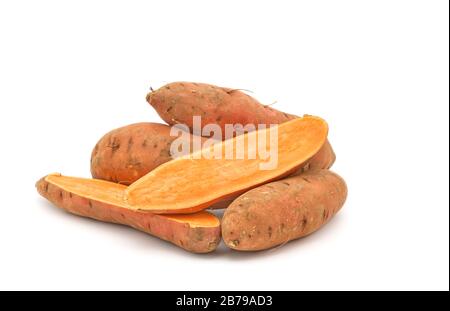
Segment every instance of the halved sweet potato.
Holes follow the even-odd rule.
[[[220,241],[220,220],[212,214],[205,212],[183,215],[158,215],[129,209],[123,201],[126,186],[106,181],[62,176],[58,174],[53,174],[45,177],[38,181],[36,185],[39,193],[55,205],[73,214],[91,218],[102,221],[126,225],[145,232],[170,242],[189,251],[197,253],[207,253],[215,250]]]
[[[326,141],[328,129],[326,122],[321,118],[310,116],[305,116],[265,130],[259,130],[224,141],[186,156],[168,162],[160,166],[127,188],[125,200],[130,208],[158,213],[192,213],[206,208],[216,202],[233,196],[260,185],[286,176],[297,170],[304,163],[317,153]],[[260,135],[266,138],[274,134],[276,129],[278,133],[278,157],[277,166],[270,170],[262,170],[259,164],[267,162],[258,154],[254,160],[247,156],[251,150],[258,150],[257,140]],[[245,159],[225,159],[225,149],[232,148],[233,154],[239,141],[244,141],[245,147]],[[198,156],[208,152],[213,153],[215,147],[220,149],[222,157],[207,159]]]

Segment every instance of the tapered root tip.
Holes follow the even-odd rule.
[[[153,91],[152,89],[151,92],[148,93],[146,97],[146,101],[150,104],[151,104],[151,98]]]

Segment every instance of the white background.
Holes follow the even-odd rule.
[[[449,80],[448,1],[436,1],[110,1],[1,1],[0,6],[0,116],[1,125],[0,289],[54,289],[257,290],[376,290],[449,289],[449,136]],[[52,172],[88,177],[90,152],[97,140],[110,129],[138,121],[159,121],[158,116],[144,100],[149,87],[176,80],[198,81],[251,90],[264,104],[276,101],[275,108],[296,114],[308,113],[322,116],[330,123],[330,138],[338,157],[334,170],[346,178],[350,190],[347,204],[328,226],[311,236],[270,251],[246,254],[229,251],[223,246],[215,253],[207,255],[190,254],[172,245],[126,227],[102,223],[73,216],[57,209],[37,195],[33,184],[42,176]]]

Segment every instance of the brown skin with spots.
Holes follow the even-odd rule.
[[[129,185],[160,165],[171,160],[170,148],[171,144],[178,137],[170,135],[170,127],[164,124],[152,123],[136,123],[113,130],[102,137],[96,145],[92,152],[91,159],[91,173],[93,178],[105,180],[127,185]]]
[[[220,223],[217,218],[211,214],[204,212],[199,213],[196,215],[175,215],[170,217],[131,210],[126,208],[96,200],[87,198],[71,191],[67,191],[56,184],[49,181],[44,177],[37,182],[36,186],[39,193],[59,208],[63,209],[73,214],[98,220],[100,221],[126,225],[147,233],[172,243],[188,251],[196,253],[208,253],[214,251],[220,243]],[[197,216],[208,221],[208,225],[190,225],[194,220],[194,223]]]
[[[310,170],[330,169],[336,160],[336,156],[333,149],[330,144],[328,139],[323,146],[316,154],[313,158],[312,158],[295,173],[292,175],[298,175]]]
[[[342,208],[347,196],[347,189],[345,181],[339,175],[327,170],[307,171],[300,175],[264,185],[249,191],[235,200],[226,210],[222,220],[222,234],[225,244],[230,248],[241,251],[255,251],[268,249],[308,235],[322,227]]]
[[[262,105],[257,100],[241,91],[202,83],[180,82],[175,82],[166,85],[155,91],[151,92],[147,95],[147,101],[153,106],[164,121],[171,125],[179,123],[188,125],[192,129],[193,121],[192,116],[202,116],[202,124],[216,124],[220,125],[223,131],[226,124],[234,124],[239,123],[243,125],[249,124],[277,124],[285,122],[295,118],[295,116],[284,113],[267,106]]]
[[[202,124],[216,124],[220,126],[224,135],[226,124],[241,124],[244,126],[248,124],[266,124],[266,125],[283,123],[298,117],[296,116],[282,112],[260,103],[254,98],[239,90],[221,87],[213,85],[201,83],[183,82],[175,82],[166,85],[157,90],[150,92],[146,98],[150,105],[152,105],[164,121],[171,125],[180,124],[185,124],[189,126],[192,133],[193,127],[193,116],[201,116]],[[305,171],[309,169],[329,169],[333,164],[335,160],[335,154],[328,140],[319,152],[307,163],[302,168],[299,172]]]

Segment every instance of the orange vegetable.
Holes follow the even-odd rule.
[[[226,199],[260,185],[286,176],[295,171],[312,157],[322,147],[326,140],[328,129],[326,122],[318,117],[306,116],[282,124],[272,129],[259,130],[221,142],[200,151],[168,162],[160,166],[130,186],[126,191],[126,200],[130,208],[158,213],[190,213],[204,209],[216,202]],[[274,130],[278,130],[278,140],[277,165],[269,170],[261,170],[261,164],[266,163],[268,159],[263,159],[259,154],[255,159],[249,158],[250,150],[258,150],[257,140],[262,136],[266,141],[270,135],[274,135]],[[239,141],[244,142],[244,159],[226,159],[225,150],[231,147],[234,155]],[[197,157],[208,152],[213,153],[214,148],[219,148],[221,157],[206,159]]]
[[[220,242],[220,222],[218,218],[208,212],[202,212],[186,215],[158,215],[129,209],[124,203],[123,199],[126,186],[114,183],[99,180],[68,177],[55,174],[46,176],[37,182],[36,186],[39,193],[55,205],[73,214],[102,221],[126,225],[147,233],[172,243],[191,252],[204,253],[214,251]]]
[[[202,83],[184,82],[173,82],[149,93],[146,98],[148,102],[158,113],[162,119],[170,125],[184,124],[190,127],[192,133],[193,127],[193,116],[200,116],[202,124],[216,124],[220,126],[222,130],[223,138],[225,138],[225,124],[240,124],[244,126],[248,124],[258,125],[259,124],[280,124],[299,117],[275,109],[267,105],[263,105],[254,98],[239,90]],[[312,158],[300,168],[299,173],[310,169],[327,169],[331,167],[335,161],[336,157],[334,152],[328,140],[313,158]]]
[[[155,123],[136,123],[113,130],[102,137],[96,145],[92,152],[91,159],[91,173],[93,178],[106,180],[126,185],[129,185],[160,165],[173,159],[170,150],[172,142],[178,138],[170,135],[171,126]]]
[[[309,171],[301,175],[270,183],[251,190],[236,199],[225,212],[222,221],[222,233],[225,244],[232,249],[243,251],[254,251],[267,249],[308,235],[325,225],[342,207],[347,197],[347,187],[344,180],[336,174],[327,170]]]

